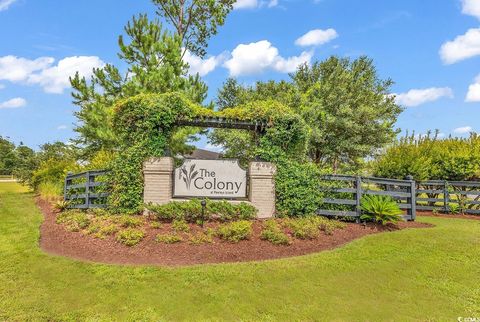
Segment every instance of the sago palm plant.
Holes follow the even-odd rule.
[[[362,197],[361,202],[362,215],[361,218],[363,220],[367,220],[381,223],[383,225],[390,223],[394,223],[398,222],[401,218],[402,211],[395,200],[388,196],[370,195],[366,195]]]

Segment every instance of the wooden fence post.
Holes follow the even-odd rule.
[[[408,200],[406,201],[410,203],[410,208],[407,213],[409,214],[410,218],[413,222],[416,218],[416,183],[413,177],[414,176],[409,175],[405,178],[410,181],[410,185],[409,189],[410,197],[406,199]]]
[[[361,210],[361,204],[362,192],[362,188],[361,183],[362,185],[362,180],[360,176],[356,176],[355,186],[356,190],[356,206],[357,220],[358,224],[360,222]]]
[[[86,209],[89,209],[90,207],[90,173],[88,170],[85,175],[86,175],[85,190],[85,201]]]
[[[449,213],[450,212],[449,201],[448,181],[445,180],[444,182],[443,189],[444,199],[443,197],[444,205],[444,211],[445,213]]]

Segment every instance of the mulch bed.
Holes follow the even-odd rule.
[[[417,216],[437,217],[443,218],[456,219],[467,219],[480,220],[480,216],[478,215],[457,214],[456,215],[452,214],[448,214],[442,213],[434,214],[433,212],[429,211],[417,211]]]
[[[64,226],[56,223],[56,214],[48,202],[37,198],[36,203],[43,212],[45,219],[41,227],[40,247],[47,253],[74,258],[85,261],[115,264],[180,266],[210,263],[242,262],[263,260],[297,256],[313,253],[338,247],[363,236],[389,231],[410,228],[422,228],[431,227],[431,225],[417,222],[402,222],[396,227],[369,224],[365,226],[348,222],[346,229],[336,229],[331,236],[321,232],[318,238],[313,240],[294,240],[290,246],[277,246],[259,238],[262,225],[261,221],[255,221],[253,225],[254,236],[249,240],[234,244],[216,239],[214,244],[191,245],[187,241],[175,244],[163,244],[155,241],[155,236],[160,233],[165,233],[168,228],[156,229],[145,226],[146,236],[137,246],[128,247],[119,243],[112,237],[102,240],[76,232],[67,231]]]

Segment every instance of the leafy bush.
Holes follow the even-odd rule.
[[[275,245],[289,245],[290,241],[287,235],[283,232],[281,228],[275,220],[269,220],[265,222],[263,230],[262,230],[260,238],[263,240],[266,240],[270,242]]]
[[[189,240],[190,243],[194,245],[199,245],[209,243],[213,243],[213,238],[215,234],[215,231],[211,229],[207,229],[207,231],[198,233],[196,234],[190,235]]]
[[[57,216],[56,221],[59,224],[66,224],[66,228],[71,231],[76,232],[81,231],[79,230],[85,229],[91,224],[91,220],[88,215],[85,211],[77,210],[68,210],[61,213]]]
[[[180,242],[183,240],[182,237],[176,234],[160,234],[156,236],[156,241],[161,243],[172,244]]]
[[[68,207],[70,203],[68,201],[60,200],[56,202],[55,202],[53,206],[54,209],[60,212],[65,211]]]
[[[284,224],[292,231],[292,235],[296,238],[301,239],[314,239],[318,237],[319,231],[319,224],[318,217],[308,216],[309,217],[287,219]]]
[[[456,203],[450,203],[448,204],[449,212],[452,214],[457,215],[462,213],[462,210],[460,204]]]
[[[136,228],[142,225],[143,224],[143,220],[144,219],[133,216],[125,215],[123,216],[121,216],[118,218],[118,222],[122,227],[127,228]]]
[[[289,217],[305,216],[314,212],[319,209],[323,199],[322,194],[319,188],[321,173],[317,166],[312,163],[300,163],[295,161],[285,160],[281,160],[277,163],[278,171],[275,179],[276,195],[276,203],[277,209],[281,215]]]
[[[222,239],[231,242],[236,243],[242,240],[248,239],[252,233],[252,222],[248,221],[236,221],[230,223],[224,224],[218,227],[217,231],[217,235]]]
[[[364,195],[361,200],[361,205],[362,213],[361,219],[366,220],[382,223],[380,224],[384,225],[391,223],[395,223],[402,219],[401,218],[402,211],[395,200],[388,196]]]
[[[140,230],[132,228],[128,228],[118,232],[116,236],[118,241],[123,244],[130,247],[133,246],[137,245],[145,236],[144,232]]]
[[[162,225],[160,222],[156,221],[150,223],[150,227],[155,229],[159,229],[163,226]]]
[[[42,182],[41,182],[37,185],[36,190],[41,197],[46,200],[50,202],[55,202],[61,200],[63,191],[63,183],[59,182],[55,182],[46,181]]]
[[[174,220],[172,224],[172,228],[173,228],[175,232],[189,232],[190,230],[190,228],[187,222],[183,220]]]
[[[211,216],[218,216],[219,219],[223,221],[244,220],[254,219],[258,211],[253,205],[243,202],[238,203],[240,204],[233,204],[227,201],[215,201],[207,200],[207,204],[206,206],[207,210]]]
[[[411,175],[417,180],[445,180],[456,181],[475,180],[480,178],[480,136],[477,134],[471,134],[469,138],[453,138],[439,139],[437,133],[433,136],[428,135],[419,137],[413,135],[402,138],[396,143],[390,147],[379,157],[373,162],[372,166],[374,174],[382,177],[403,179],[407,175]]]
[[[119,228],[115,225],[114,224],[110,224],[100,228],[96,234],[94,235],[96,238],[100,238],[103,239],[107,236],[109,236],[113,235],[118,232]]]
[[[317,217],[317,223],[319,226],[320,230],[324,231],[326,235],[330,235],[334,233],[332,232],[337,229],[344,229],[347,225],[343,222],[342,222],[335,220],[331,220],[321,217]]]
[[[155,214],[160,220],[168,221],[177,220],[182,220],[195,223],[202,223],[211,219],[214,215],[218,216],[221,220],[227,221],[252,219],[256,217],[257,209],[253,206],[244,202],[237,204],[232,204],[226,201],[214,201],[208,200],[203,215],[202,210],[201,201],[197,199],[182,202],[173,201],[163,205],[156,205],[150,204],[146,206],[148,210]]]

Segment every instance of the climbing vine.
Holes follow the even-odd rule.
[[[257,155],[267,161],[277,162],[279,166],[279,176],[285,175],[282,167],[288,159],[294,162],[301,162],[306,150],[309,137],[309,130],[302,118],[287,107],[276,101],[263,101],[253,102],[243,106],[216,111],[201,106],[193,103],[179,93],[170,93],[166,94],[143,94],[119,102],[115,108],[112,122],[115,133],[119,137],[120,144],[117,155],[111,166],[110,179],[112,190],[109,200],[110,206],[118,212],[127,213],[133,213],[141,211],[142,205],[143,184],[142,167],[144,161],[151,157],[163,157],[179,120],[188,121],[214,117],[222,118],[225,122],[232,121],[241,121],[260,122],[266,125],[265,132],[258,140]],[[280,200],[291,187],[280,184],[276,190]]]

